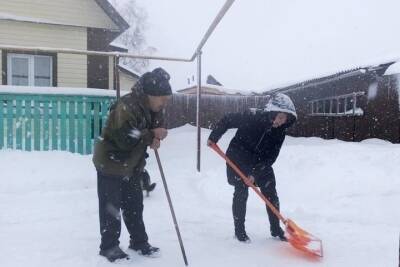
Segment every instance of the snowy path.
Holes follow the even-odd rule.
[[[397,266],[400,223],[400,177],[400,146],[377,140],[371,140],[358,144],[341,142],[336,140],[326,141],[315,138],[288,138],[274,167],[276,173],[283,214],[293,219],[301,226],[324,240],[325,257],[321,260],[312,260],[291,248],[288,244],[275,241],[269,237],[267,216],[263,206],[254,194],[250,193],[246,225],[252,244],[241,244],[233,239],[231,212],[231,201],[233,189],[226,183],[224,162],[215,154],[204,146],[203,155],[203,173],[195,173],[195,128],[187,126],[171,131],[160,152],[184,242],[190,266],[319,266]],[[113,266],[97,255],[99,243],[96,183],[95,171],[89,157],[60,152],[31,153],[10,151],[0,151],[1,172],[0,185],[0,266],[10,267],[19,266],[30,267]],[[123,266],[184,266],[172,221],[154,157],[152,154],[147,167],[158,187],[150,198],[145,198],[145,221],[151,243],[162,248],[162,257],[154,259],[144,258],[131,252],[132,260],[118,263]],[[124,228],[121,239],[121,247],[127,249],[128,235]],[[221,147],[226,147],[233,132],[229,131],[221,141]],[[204,130],[203,143],[209,132]]]

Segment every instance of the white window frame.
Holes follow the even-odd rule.
[[[35,81],[34,68],[35,58],[45,57],[50,59],[50,85],[48,86],[52,87],[53,85],[53,56],[37,55],[23,54],[13,53],[9,53],[7,56],[7,83],[8,85],[12,85],[12,59],[15,58],[19,58],[28,59],[28,85],[26,86],[35,86]]]

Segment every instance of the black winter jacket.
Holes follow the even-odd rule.
[[[278,157],[280,150],[286,134],[286,129],[294,123],[296,117],[289,115],[287,123],[277,128],[272,128],[272,121],[278,113],[261,111],[255,112],[247,111],[243,113],[233,113],[227,115],[217,123],[209,137],[210,140],[216,143],[227,130],[233,128],[238,129],[234,137],[231,141],[226,154],[247,176],[252,175],[257,179],[263,172],[266,168],[271,167]]]

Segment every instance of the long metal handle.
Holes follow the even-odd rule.
[[[179,228],[175,214],[168,188],[166,180],[163,169],[161,163],[158,151],[157,149],[154,149],[155,154],[160,172],[162,179],[166,195],[168,200],[169,206],[173,220],[175,228],[178,238],[183,258],[186,266],[188,266],[188,263],[184,247]]]

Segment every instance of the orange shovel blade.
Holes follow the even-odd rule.
[[[288,240],[291,245],[297,249],[315,256],[323,257],[322,241],[311,234],[307,232],[298,226],[291,220],[287,219],[285,224],[286,226],[286,231],[288,234]]]

